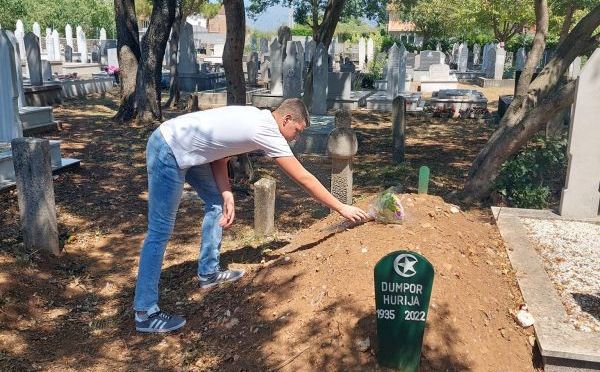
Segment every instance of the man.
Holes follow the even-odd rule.
[[[288,144],[310,125],[308,112],[302,101],[294,98],[285,100],[275,111],[263,110],[250,106],[230,106],[183,115],[165,122],[150,136],[147,147],[148,197],[148,231],[141,250],[134,302],[136,330],[142,332],[168,332],[181,328],[185,323],[184,317],[163,313],[158,306],[158,287],[165,248],[172,233],[184,183],[188,182],[205,202],[198,270],[200,288],[209,288],[216,285],[237,280],[245,273],[240,270],[219,270],[219,254],[223,228],[228,228],[234,220],[234,200],[229,183],[227,168],[228,156],[262,149],[271,158],[296,182],[309,192],[315,199],[351,221],[358,221],[367,218],[367,214],[359,208],[341,203],[327,191],[314,176],[303,167],[294,156]]]

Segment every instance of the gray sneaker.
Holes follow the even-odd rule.
[[[136,315],[135,323],[137,332],[156,333],[164,333],[174,331],[182,327],[186,324],[186,320],[182,317],[177,315],[171,315],[161,311],[158,311],[148,316],[145,320],[141,319]]]
[[[244,270],[227,270],[223,271],[219,271],[215,273],[205,276],[199,274],[199,284],[201,288],[206,289],[210,288],[217,285],[228,282],[232,282],[237,280],[241,278],[244,274]]]

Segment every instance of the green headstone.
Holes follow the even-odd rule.
[[[377,355],[380,366],[399,369],[403,372],[416,372],[419,366],[423,337],[433,282],[434,270],[430,262],[422,256],[416,253],[408,251],[396,251],[385,256],[376,264],[374,272],[377,328],[379,350]]]
[[[426,166],[421,166],[419,170],[418,191],[419,194],[427,194],[428,192],[428,186],[430,173],[430,169]]]

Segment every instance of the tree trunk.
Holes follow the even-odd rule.
[[[246,90],[242,62],[244,48],[245,34],[245,10],[243,0],[224,0],[226,20],[226,40],[223,52],[223,65],[227,81],[227,105],[246,105]]]
[[[542,57],[546,44],[546,40],[548,28],[548,9],[546,0],[536,0],[535,4],[536,22],[536,31],[533,42],[532,48],[527,59],[524,67],[519,79],[519,82],[515,91],[515,96],[523,96],[527,91],[540,59]]]
[[[576,6],[573,4],[568,7],[566,14],[565,15],[565,16],[561,30],[559,41],[560,44],[565,38],[566,38],[569,33],[570,27],[572,23],[573,19],[573,16],[576,9]]]
[[[469,172],[469,176],[462,193],[463,200],[469,202],[487,196],[504,162],[523,147],[531,137],[535,134],[554,116],[573,103],[576,81],[565,83],[564,74],[568,67],[577,56],[599,45],[599,37],[593,34],[600,23],[600,6],[596,6],[589,14],[584,17],[558,47],[555,55],[535,80],[529,84],[526,94],[517,94],[502,120],[499,128],[493,135],[474,161]],[[537,28],[543,27],[542,21],[547,15],[547,4],[545,0],[536,0]],[[541,43],[538,39],[533,43]]]
[[[141,56],[140,48],[138,40],[139,35],[135,10],[135,4],[134,0],[114,0],[117,37],[117,50],[120,69],[119,75],[120,79],[120,90],[121,96],[119,109],[114,119],[118,121],[128,121],[133,117],[135,112],[134,103],[137,71]]]
[[[338,23],[345,4],[346,0],[329,0],[324,14],[322,23],[319,26],[318,31],[313,38],[315,40],[316,44],[323,43],[326,50],[329,48],[333,35]],[[304,84],[304,91],[303,102],[309,107],[312,100],[312,87],[313,83],[312,72],[312,61],[310,61],[306,78]]]
[[[136,82],[136,118],[139,122],[148,123],[162,119],[161,102],[161,88],[160,83],[162,75],[162,62],[170,30],[175,17],[176,0],[155,0],[153,3],[153,8],[148,29],[142,40],[142,62],[138,67],[138,74]]]
[[[177,0],[175,12],[175,18],[172,26],[169,52],[169,64],[170,74],[169,97],[164,107],[169,107],[176,108],[177,104],[180,99],[180,93],[178,77],[178,71],[177,67],[180,30],[183,14],[183,0]]]
[[[246,105],[246,89],[242,61],[244,49],[245,35],[245,9],[243,0],[224,0],[226,20],[226,40],[223,52],[223,64],[227,81],[227,105]],[[252,179],[254,173],[248,154],[240,154],[232,163],[233,171],[235,179]]]

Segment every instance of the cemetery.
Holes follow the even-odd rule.
[[[600,370],[600,107],[600,4],[583,2],[571,10],[540,0],[531,0],[520,19],[506,10],[488,9],[477,0],[448,0],[447,9],[436,1],[419,0],[404,9],[388,5],[381,19],[367,0],[351,20],[332,13],[346,7],[294,8],[280,25],[263,0],[212,2],[116,2],[90,0],[92,16],[44,16],[42,10],[27,14],[12,6],[0,11],[0,271],[0,371],[118,370],[251,371],[509,371],[588,372]],[[160,318],[148,327],[159,329],[180,314],[186,321],[182,328],[152,336],[139,329],[140,310],[132,307],[142,263],[140,252],[151,226],[153,173],[168,168],[169,157],[180,160],[161,123],[185,114],[197,119],[236,106],[253,106],[275,121],[284,137],[276,110],[284,101],[298,98],[306,105],[309,122],[288,144],[299,163],[326,189],[316,192],[264,150],[232,155],[220,178],[217,159],[208,167],[221,195],[218,215],[227,216],[226,193],[233,193],[235,220],[217,238],[221,269],[245,270],[237,281],[203,288],[198,249],[212,203],[201,198],[203,187],[193,182],[186,167],[176,169],[186,181],[176,206],[177,216],[160,270]],[[368,218],[345,220],[336,204],[318,203],[323,192],[338,204],[358,207]],[[158,133],[169,150],[151,156],[152,133]],[[508,34],[478,21],[486,17],[512,25]],[[270,29],[259,29],[260,16],[269,17]]]

